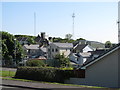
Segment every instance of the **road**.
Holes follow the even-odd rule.
[[[2,85],[5,86],[11,86],[20,87],[27,88],[31,88],[35,89],[33,88],[38,89],[45,88],[43,89],[56,88],[81,88],[83,87],[75,86],[70,86],[66,85],[54,84],[47,83],[33,82],[25,82],[21,81],[9,80],[2,80]]]

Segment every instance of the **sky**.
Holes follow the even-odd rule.
[[[118,41],[118,26],[116,22],[117,22],[118,18],[118,3],[116,2],[2,2],[2,30],[10,33],[16,35],[20,34],[25,35],[34,35],[34,13],[36,13],[36,37],[41,32],[45,32],[47,36],[52,37],[59,37],[64,38],[66,34],[72,34],[73,30],[73,21],[72,14],[75,13],[74,24],[74,39],[81,38],[92,41],[96,41],[103,42],[110,41],[113,43],[117,43]]]

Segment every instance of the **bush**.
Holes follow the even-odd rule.
[[[40,67],[45,66],[45,62],[44,64],[43,60],[29,60],[26,62],[26,66],[27,66],[36,67],[34,66]]]
[[[17,70],[15,77],[18,78],[27,79],[41,81],[56,82],[63,83],[65,79],[67,79],[73,76],[74,74],[73,70],[64,70],[56,68],[48,68],[40,67],[42,68],[38,67],[19,67]]]
[[[66,58],[64,54],[60,55],[61,54],[56,54],[55,58],[53,58],[57,61],[56,62],[57,67],[63,67],[61,68],[68,67],[70,66],[70,60],[67,58]]]

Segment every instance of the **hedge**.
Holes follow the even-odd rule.
[[[38,67],[20,67],[16,69],[18,70],[17,71],[15,77],[16,78],[27,79],[32,80],[43,81],[52,82],[56,82],[63,83],[65,79],[67,79],[74,76],[74,74],[73,70],[65,70],[56,68],[52,68]]]

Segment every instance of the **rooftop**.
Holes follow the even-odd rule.
[[[71,43],[52,43],[61,48],[73,48],[73,44]]]
[[[105,56],[119,48],[120,48],[120,43],[118,44],[112,48],[108,50],[107,51],[96,58],[92,60],[91,60],[88,62],[84,64],[83,64],[82,68],[89,66],[89,65],[95,63],[93,62],[97,62],[100,58],[106,57]]]

